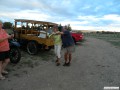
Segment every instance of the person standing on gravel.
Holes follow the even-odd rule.
[[[62,37],[62,41],[64,49],[64,54],[65,64],[64,62],[63,66],[70,66],[72,57],[72,53],[75,49],[74,45],[75,45],[74,41],[71,35],[69,30],[68,30],[67,26],[64,26],[63,29],[62,33],[61,31]]]
[[[14,35],[8,35],[6,31],[3,29],[2,28],[2,23],[0,20],[0,80],[2,80],[6,78],[1,74],[8,74],[8,73],[5,69],[8,64],[10,61],[9,57],[9,53],[10,47],[9,46],[8,39],[10,39],[14,37]]]
[[[62,44],[61,35],[57,33],[59,33],[58,28],[58,26],[54,26],[53,29],[53,33],[52,33],[54,41],[54,50],[57,60],[56,61],[56,65],[59,66],[60,65],[61,51]]]

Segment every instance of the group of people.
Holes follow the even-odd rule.
[[[74,50],[74,44],[75,46],[74,41],[71,35],[69,30],[68,30],[67,26],[63,26],[62,29],[62,31],[59,31],[58,26],[54,26],[53,29],[53,33],[52,33],[54,41],[54,50],[56,57],[56,61],[55,61],[57,66],[59,66],[60,65],[61,51],[62,46],[64,48],[63,52],[64,50],[64,56],[65,64],[64,62],[63,66],[70,66],[72,57],[72,53]]]
[[[6,31],[3,29],[2,28],[2,21],[0,21],[0,80],[6,79],[5,78],[5,76],[2,76],[9,73],[5,70],[6,68],[6,67],[10,61],[9,57],[9,53],[10,47],[9,46],[8,39],[11,39],[15,36],[13,35],[8,35]]]
[[[65,26],[62,27],[62,31],[59,31],[58,26],[54,26],[53,29],[53,33],[52,33],[54,41],[54,49],[56,57],[56,61],[55,61],[57,66],[61,65],[60,64],[61,54],[61,48],[64,47],[64,54],[65,64],[64,62],[63,66],[70,66],[72,57],[72,53],[74,50],[74,42],[70,33],[67,27]],[[2,27],[3,25],[1,20],[0,23],[0,80],[6,79],[5,78],[5,76],[4,75],[9,73],[6,71],[6,67],[10,61],[9,54],[10,47],[9,46],[8,39],[11,39],[15,36],[13,35],[8,35],[7,33]]]

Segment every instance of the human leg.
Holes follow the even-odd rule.
[[[58,60],[57,53],[57,45],[54,45],[54,51],[56,58],[57,58],[55,62],[59,61]]]
[[[2,65],[2,72],[3,74],[7,74],[9,73],[5,70],[6,68],[6,67],[10,61],[9,55],[9,51],[6,51],[4,54],[5,57],[3,62]]]
[[[66,48],[65,59],[65,66],[70,66],[70,65],[72,58],[73,46],[70,46]]]
[[[66,52],[65,51],[64,56],[65,64],[64,62],[63,66],[67,66],[67,64],[69,61],[68,54],[69,56],[68,52]]]
[[[71,62],[72,58],[72,53],[75,51],[74,46],[75,45],[71,46],[70,46],[68,50],[69,55],[68,59],[69,57],[69,62]]]
[[[58,67],[60,64],[61,52],[61,45],[57,45],[57,63],[56,61]]]
[[[10,59],[8,58],[4,60],[2,64],[2,73],[7,74],[9,73],[5,70],[6,68],[6,67],[10,61]]]
[[[71,62],[72,56],[71,52],[70,54],[69,52],[69,62]]]
[[[0,77],[2,74],[2,61],[0,61]]]
[[[2,74],[2,61],[0,61],[0,80],[4,80],[5,78]]]
[[[5,78],[2,74],[2,69],[3,61],[5,57],[4,52],[0,52],[0,80],[6,79]]]

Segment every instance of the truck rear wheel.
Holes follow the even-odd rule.
[[[37,42],[33,41],[29,41],[27,44],[27,51],[30,55],[34,55],[38,53],[38,46]]]

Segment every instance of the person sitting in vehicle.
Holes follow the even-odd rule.
[[[52,34],[53,30],[52,31],[52,27],[50,27],[47,32],[50,34],[48,35]]]

